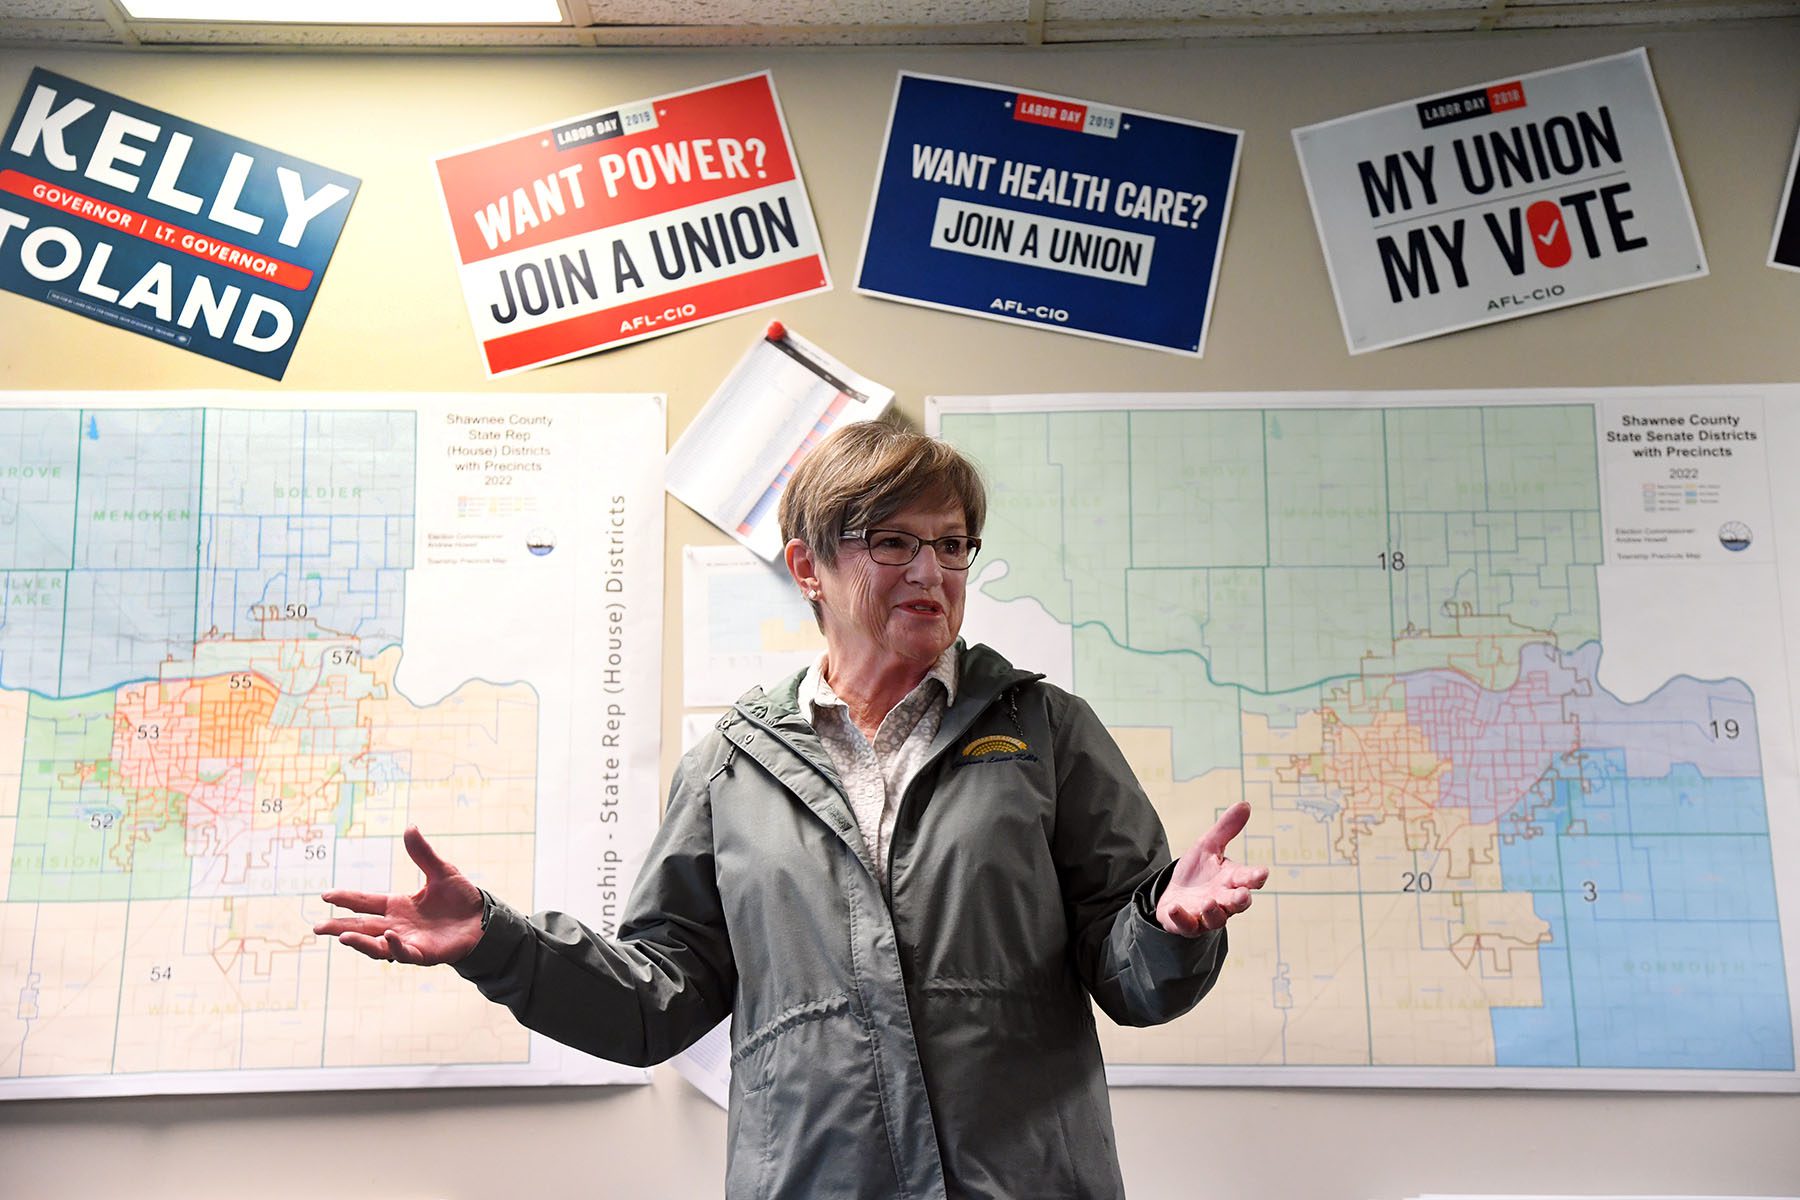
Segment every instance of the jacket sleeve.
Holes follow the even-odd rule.
[[[1055,726],[1057,815],[1052,844],[1081,978],[1101,1009],[1120,1025],[1141,1026],[1165,1023],[1190,1010],[1215,983],[1227,953],[1224,928],[1191,939],[1165,931],[1155,919],[1155,906],[1174,868],[1161,822],[1114,740],[1083,699],[1052,691],[1051,718]]]
[[[502,904],[494,903],[481,941],[455,968],[489,999],[507,1006],[523,1025],[587,1053],[629,1065],[655,1065],[691,1045],[730,1012],[737,976],[715,876],[709,787],[704,772],[693,766],[698,754],[678,767],[665,819],[654,838],[616,938],[608,938],[563,913],[543,912],[529,918]]]

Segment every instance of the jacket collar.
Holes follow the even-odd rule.
[[[721,723],[721,730],[737,719],[750,719],[777,734],[841,794],[844,788],[833,763],[802,709],[799,697],[804,668],[767,689],[754,688],[739,699]],[[966,647],[959,638],[957,645],[962,649],[955,701],[947,707],[930,751],[933,757],[945,744],[959,735],[1008,689],[1043,678],[1042,674],[1016,668],[1003,656],[983,643]]]
[[[1008,688],[1043,678],[1041,674],[1016,668],[998,652],[982,643],[967,647],[959,638],[957,645],[961,650],[958,684],[953,702],[946,711],[942,726],[948,728],[984,710]],[[763,721],[783,733],[810,733],[811,728],[802,711],[798,693],[806,670],[801,670],[777,683],[768,690],[754,688],[740,699],[735,706],[746,716]]]
[[[801,715],[810,719],[816,715],[815,709],[819,706],[847,707],[825,678],[825,664],[829,656],[828,651],[822,651],[812,667],[803,673],[797,691],[797,705]],[[947,705],[954,702],[958,689],[960,659],[964,649],[961,640],[943,651],[920,682],[920,687],[928,680],[935,680],[943,687]]]
[[[804,670],[776,683],[771,690],[752,689],[721,719],[718,729],[734,747],[742,747],[837,833],[873,875],[875,871],[847,803],[844,786],[819,736],[800,710],[799,691]],[[957,697],[945,712],[929,752],[933,760],[1008,689],[1042,678],[1042,674],[1019,670],[991,648],[980,644],[962,650]],[[743,719],[775,736],[770,739],[734,732],[732,726]],[[829,787],[818,786],[821,778]]]
[[[736,719],[747,719],[768,728],[841,796],[844,792],[842,780],[802,707],[799,697],[804,668],[767,689],[754,688],[739,699],[719,725],[723,731]],[[947,743],[960,736],[972,722],[1010,688],[1043,678],[1043,674],[1015,668],[1005,657],[983,643],[966,647],[959,638],[961,653],[958,687],[954,702],[947,707],[929,753],[934,758]],[[792,787],[798,781],[790,772],[779,772]],[[794,787],[804,796],[804,788]]]

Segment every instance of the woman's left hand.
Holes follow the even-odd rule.
[[[1267,867],[1247,867],[1224,856],[1225,847],[1246,826],[1251,806],[1242,800],[1226,811],[1211,830],[1200,837],[1178,863],[1156,907],[1157,920],[1166,931],[1191,938],[1223,927],[1231,916],[1250,907],[1252,891],[1262,887],[1270,874]]]

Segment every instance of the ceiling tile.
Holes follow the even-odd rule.
[[[1011,22],[995,24],[963,24],[927,27],[909,26],[743,26],[737,27],[679,26],[590,27],[586,30],[600,45],[679,46],[935,45],[1022,44],[1026,39],[1025,25]]]
[[[65,20],[13,20],[0,16],[0,43],[59,42],[87,42],[119,45],[122,41],[112,27],[101,21]]]
[[[1224,18],[1304,16],[1318,14],[1354,14],[1367,16],[1386,13],[1433,12],[1469,8],[1486,8],[1489,0],[1047,0],[1046,22],[1113,20],[1144,21],[1201,21]]]
[[[1800,14],[1800,4],[1790,0],[1747,0],[1743,3],[1660,3],[1655,0],[1634,0],[1627,2],[1600,0],[1509,0],[1508,8],[1498,23],[1497,28],[1535,28],[1582,25],[1653,24],[1688,24],[1718,20],[1791,17]],[[1567,6],[1582,5],[1579,13],[1571,13]]]
[[[603,25],[724,26],[877,25],[944,25],[1022,22],[1029,19],[1030,0],[679,0],[588,0],[592,23]]]
[[[107,14],[103,6],[95,0],[0,0],[0,20],[12,18],[71,21],[76,20],[105,21]]]
[[[1326,35],[1341,36],[1398,32],[1440,32],[1478,29],[1487,9],[1480,4],[1463,13],[1433,13],[1389,18],[1361,13],[1352,15],[1292,16],[1199,19],[1182,21],[1114,23],[1093,21],[1052,23],[1045,26],[1044,39],[1047,43],[1095,42],[1137,40],[1167,40],[1284,35]]]
[[[1507,0],[1507,8],[1573,8],[1614,10],[1619,15],[1646,22],[1713,19],[1716,13],[1724,12],[1734,17],[1763,17],[1800,15],[1800,0],[1745,0],[1741,3],[1722,2],[1718,0]]]

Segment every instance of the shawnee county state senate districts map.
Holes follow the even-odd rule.
[[[1219,986],[1194,1013],[1159,1029],[1101,1028],[1114,1081],[1775,1089],[1796,1087],[1794,983],[1800,921],[1800,795],[1793,706],[1800,570],[1800,388],[1739,388],[1625,391],[1034,396],[931,399],[927,422],[985,468],[992,504],[964,630],[1086,697],[1115,733],[1162,814],[1177,854],[1240,796],[1255,810],[1235,856],[1274,868],[1269,885],[1231,926],[1231,957]]]
[[[443,855],[516,906],[559,906],[598,926],[614,921],[657,815],[664,418],[660,396],[269,395],[220,393],[11,393],[0,396],[0,1097],[495,1083],[641,1081],[644,1073],[592,1060],[530,1034],[451,972],[377,964],[310,932],[326,887],[410,891],[419,880],[398,835],[418,823]]]

